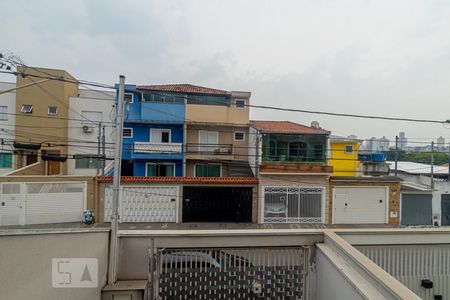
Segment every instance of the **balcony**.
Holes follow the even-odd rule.
[[[333,173],[333,166],[328,166],[325,162],[321,163],[315,162],[306,162],[302,163],[292,162],[284,161],[286,162],[268,161],[263,161],[260,166],[260,172],[263,173],[312,173],[316,174],[320,173],[329,174]]]
[[[181,154],[182,152],[182,143],[162,143],[140,142],[134,142],[134,153],[155,154]]]
[[[186,143],[186,155],[191,159],[233,159],[233,144],[210,144],[190,143]]]

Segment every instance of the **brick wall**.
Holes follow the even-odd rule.
[[[399,225],[400,221],[400,182],[366,182],[344,181],[336,181],[330,180],[330,188],[328,192],[328,207],[330,208],[328,212],[328,218],[330,225],[332,221],[332,217],[333,197],[332,198],[333,187],[346,186],[371,187],[369,186],[382,187],[389,187],[389,213],[388,224],[395,225]],[[391,213],[396,213],[396,217],[391,217]]]

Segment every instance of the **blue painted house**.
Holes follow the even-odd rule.
[[[185,125],[185,115],[186,107],[185,100],[181,97],[172,93],[161,92],[161,93],[147,92],[143,89],[139,89],[136,85],[126,85],[125,90],[125,103],[122,158],[122,176],[161,176],[165,177],[184,176],[183,161],[184,163],[183,148]]]

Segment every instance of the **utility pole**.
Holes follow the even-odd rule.
[[[254,166],[255,170],[254,176],[257,177],[259,176],[259,162],[260,154],[259,156],[260,140],[260,132],[257,130],[256,129],[254,134],[255,138],[255,162]],[[250,132],[249,136],[251,134]]]
[[[114,284],[117,278],[118,258],[118,238],[117,234],[118,228],[118,208],[120,188],[121,163],[122,153],[122,142],[124,106],[124,98],[125,76],[120,75],[118,95],[118,100],[117,113],[115,122],[116,134],[114,157],[114,166],[113,189],[112,209],[111,220],[111,229],[108,274],[108,284]]]
[[[105,125],[103,125],[102,128],[102,162],[101,175],[103,176],[105,175],[106,157],[106,153],[105,148],[106,144],[105,139]]]
[[[100,157],[101,149],[101,126],[102,126],[101,122],[98,123],[97,136],[97,175],[100,175],[101,164],[102,160]]]
[[[394,173],[396,177],[398,173],[398,164],[397,166],[398,158],[398,141],[399,139],[397,135],[395,138],[395,173]]]
[[[431,189],[434,189],[434,158],[434,141],[432,141],[431,144],[431,172],[430,176],[431,184],[430,183]]]

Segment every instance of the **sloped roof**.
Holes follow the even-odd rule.
[[[169,84],[165,85],[141,85],[136,87],[139,89],[144,90],[159,91],[170,92],[199,94],[203,94],[226,95],[230,95],[230,92],[224,90],[216,89],[205,87],[189,84]]]
[[[250,121],[252,127],[264,133],[281,133],[304,134],[330,134],[330,132],[326,130],[320,128],[316,128],[310,127],[300,124],[289,121],[270,121],[254,120]]]
[[[398,161],[397,164],[397,170],[403,172],[411,174],[431,174],[431,166],[430,164],[426,164],[406,161]],[[448,167],[436,166],[435,164],[433,167],[433,173],[436,174],[448,174]],[[387,161],[387,163],[391,165],[390,166],[391,171],[395,170],[394,169],[395,163],[394,161]]]
[[[359,143],[363,141],[360,139],[356,139],[342,136],[332,135],[331,134],[330,139],[331,141],[342,142],[350,142]]]

